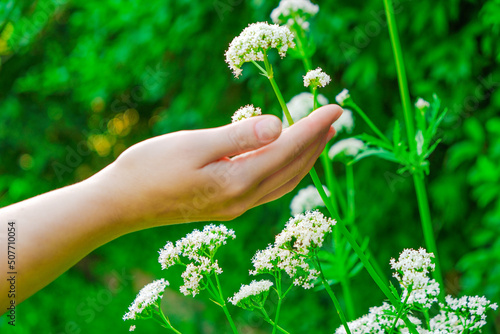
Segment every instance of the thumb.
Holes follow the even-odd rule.
[[[207,159],[212,160],[216,160],[228,156],[233,156],[257,149],[270,143],[277,139],[281,135],[282,127],[281,121],[276,116],[270,115],[262,115],[217,128],[206,130],[206,135],[203,141],[203,146],[208,154]]]

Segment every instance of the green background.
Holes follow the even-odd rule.
[[[18,1],[2,0],[0,6],[0,207],[85,179],[114,160],[126,148],[146,138],[183,129],[195,129],[226,125],[235,109],[251,102],[267,113],[282,114],[268,82],[247,64],[237,81],[226,66],[223,55],[229,43],[249,23],[267,20],[277,1],[208,0],[168,0],[134,1],[60,0]],[[448,294],[485,295],[493,301],[500,301],[500,119],[498,112],[500,105],[500,0],[394,1],[412,98],[422,97],[430,101],[434,92],[450,110],[441,128],[442,143],[431,157],[431,171],[427,181],[432,217]],[[50,285],[17,307],[16,333],[126,333],[130,324],[120,320],[139,289],[154,278],[165,277],[171,282],[162,307],[177,328],[186,333],[221,333],[229,331],[223,313],[202,294],[194,299],[182,296],[176,289],[181,283],[179,270],[160,271],[156,252],[169,240],[174,241],[204,223],[197,223],[147,230],[124,236],[94,251]],[[395,68],[381,0],[319,1],[320,11],[310,24],[316,48],[312,63],[332,75],[332,83],[320,92],[332,101],[344,87],[382,130],[392,129],[395,120],[402,118]],[[357,221],[361,234],[370,236],[370,246],[390,278],[389,261],[404,248],[424,246],[411,176],[395,173],[399,166],[370,157],[355,165]],[[252,210],[226,225],[234,229],[238,237],[220,250],[219,263],[224,270],[221,279],[226,297],[238,289],[241,283],[249,283],[250,259],[257,249],[265,248],[289,217],[289,203],[295,191],[277,201]],[[325,291],[306,291],[295,289],[283,305],[280,324],[296,333],[332,333],[340,324]],[[286,101],[302,90],[302,63],[293,57],[273,58],[274,70]],[[365,314],[370,306],[380,305],[384,298],[364,270],[352,282],[358,316]],[[271,328],[250,313],[230,307],[241,333],[266,333]],[[160,330],[156,323],[144,321],[137,324],[137,334]],[[13,332],[4,315],[0,319],[0,333]],[[370,131],[359,118],[353,135]],[[335,172],[343,183],[344,168],[336,163]],[[487,332],[494,332],[492,313]],[[312,183],[307,176],[301,186]]]

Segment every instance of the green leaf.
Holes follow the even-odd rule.
[[[375,156],[388,161],[395,162],[399,162],[399,160],[395,157],[394,153],[388,151],[381,148],[369,148],[358,154],[354,159],[349,162],[349,164],[353,164],[363,159],[368,157]]]

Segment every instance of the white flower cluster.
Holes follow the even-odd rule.
[[[351,133],[354,127],[354,120],[353,115],[351,110],[347,109],[343,109],[343,112],[341,116],[337,119],[333,125],[337,133],[343,132],[344,131],[347,133]]]
[[[347,89],[343,89],[336,97],[336,102],[341,106],[343,106],[346,99],[350,98],[349,91]]]
[[[315,247],[321,247],[326,234],[331,232],[331,227],[337,223],[333,220],[325,217],[319,211],[315,211],[297,215],[291,218],[281,233],[276,236],[275,243],[268,246],[265,250],[259,250],[251,260],[255,269],[250,271],[251,276],[266,273],[274,274],[280,270],[285,271],[288,276],[294,280],[293,284],[308,289],[314,287],[313,281],[318,278],[319,272],[311,268],[306,260],[310,257],[309,252]]]
[[[240,108],[236,111],[232,117],[232,123],[234,123],[255,116],[261,115],[262,113],[261,109],[258,107],[256,108],[252,105],[247,105]]]
[[[440,291],[438,283],[433,279],[429,279],[429,273],[435,269],[435,265],[431,261],[435,254],[427,253],[425,249],[419,247],[419,250],[405,249],[400,255],[398,261],[393,258],[390,260],[391,268],[397,271],[393,275],[399,282],[403,290],[402,301],[406,299],[409,291],[411,291],[407,301],[408,305],[416,303],[421,305],[426,308],[430,308],[432,303],[436,302]]]
[[[313,109],[313,94],[307,92],[303,92],[295,96],[287,103],[287,107],[294,122],[296,122],[301,119],[305,117],[311,113]],[[318,94],[317,99],[319,105],[323,106],[329,103],[328,99],[322,94]],[[289,127],[288,120],[283,113],[282,122],[284,128]]]
[[[338,141],[329,149],[328,156],[332,159],[338,155],[342,153],[346,156],[356,156],[365,146],[364,142],[356,138],[349,138]]]
[[[148,306],[155,305],[158,300],[162,298],[164,290],[169,284],[169,282],[163,279],[160,279],[150,283],[141,289],[133,302],[128,309],[129,311],[123,316],[123,320],[135,320],[137,316],[141,314]]]
[[[293,26],[294,23],[296,23],[305,30],[308,30],[309,26],[309,22],[306,21],[312,16],[316,15],[319,10],[319,6],[312,3],[308,0],[281,0],[278,7],[274,9],[271,13],[271,18],[274,23],[282,24],[285,23],[289,26]]]
[[[314,185],[310,185],[298,191],[296,196],[292,200],[290,206],[291,214],[294,215],[302,213],[306,211],[312,210],[319,207],[324,207],[325,205],[317,189]],[[330,196],[330,193],[326,186],[323,187],[327,196]]]
[[[264,61],[264,51],[273,48],[277,49],[281,57],[284,57],[289,48],[295,47],[294,36],[287,26],[280,26],[276,24],[272,25],[266,22],[253,23],[243,30],[241,34],[233,39],[225,53],[226,62],[237,78],[242,72],[241,66],[246,62],[255,61]]]
[[[290,249],[291,250],[305,256],[309,255],[309,252],[322,246],[324,239],[327,234],[332,232],[332,228],[336,223],[336,221],[330,218],[326,218],[323,214],[318,211],[309,211],[304,214],[297,214],[288,221],[284,229],[276,236],[275,245],[280,248]]]
[[[430,103],[425,100],[421,98],[418,98],[417,102],[415,104],[416,107],[421,110],[430,107]]]
[[[492,303],[484,297],[474,296],[464,296],[460,298],[454,298],[450,296],[446,296],[445,299],[446,305],[440,304],[441,308],[441,312],[431,320],[430,325],[432,331],[443,330],[443,329],[452,327],[456,329],[456,333],[468,332],[472,333],[486,325],[486,311],[489,309],[495,310],[499,307],[496,303]]]
[[[181,276],[184,280],[184,284],[180,288],[180,292],[186,296],[191,295],[194,297],[200,292],[200,283],[203,278],[213,273],[217,274],[221,274],[222,270],[219,266],[217,260],[213,261],[211,258],[205,257],[200,257],[196,260],[197,264],[189,263]]]
[[[313,282],[318,276],[318,272],[315,270],[310,268],[304,257],[298,255],[287,249],[283,249],[279,248],[275,245],[269,245],[265,250],[261,250],[256,253],[252,259],[252,262],[255,269],[250,271],[250,275],[255,275],[267,273],[273,274],[278,271],[281,270],[285,271],[288,276],[294,279],[294,285],[301,286],[305,289],[308,289],[314,287]]]
[[[384,302],[382,306],[378,307],[373,307],[369,309],[369,313],[355,320],[348,323],[348,326],[352,334],[362,334],[373,333],[379,334],[390,333],[395,320],[397,312],[393,305]],[[405,333],[404,329],[405,325],[404,321],[399,318],[395,328],[401,333]],[[418,326],[422,323],[418,318],[408,315],[409,321]],[[335,334],[346,334],[346,329],[341,325],[335,332]]]
[[[245,302],[248,298],[252,299],[257,298],[256,302],[258,303],[266,301],[258,298],[264,294],[267,298],[267,294],[273,284],[270,280],[265,280],[257,281],[253,280],[250,284],[246,285],[242,285],[239,291],[232,297],[227,300],[236,306],[237,305]]]
[[[303,75],[304,86],[307,87],[311,86],[314,87],[323,87],[330,83],[331,81],[331,77],[327,74],[320,68],[318,67],[317,69],[308,71],[304,77]]]
[[[195,230],[176,242],[174,246],[173,242],[168,242],[159,252],[159,262],[164,270],[177,263],[182,263],[180,257],[183,256],[194,262],[188,263],[186,269],[182,276],[184,280],[184,285],[180,287],[180,291],[185,295],[190,295],[194,296],[200,292],[200,283],[203,278],[213,273],[217,274],[221,274],[222,270],[213,258],[218,248],[226,243],[228,238],[236,238],[234,231],[221,224],[218,226],[211,224],[204,227],[203,231]]]

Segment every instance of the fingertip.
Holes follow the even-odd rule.
[[[258,116],[259,120],[255,125],[254,128],[257,139],[263,144],[267,144],[275,140],[280,136],[282,129],[282,125],[281,120],[277,117],[273,115],[264,115],[262,116]]]

